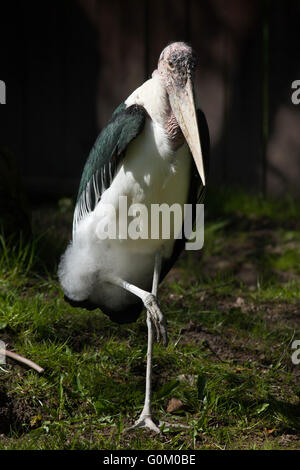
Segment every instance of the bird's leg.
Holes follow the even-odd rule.
[[[153,346],[153,325],[154,321],[150,311],[147,309],[148,342],[147,355],[146,378],[146,383],[144,407],[140,416],[133,426],[126,429],[126,431],[137,429],[143,427],[149,428],[157,433],[161,433],[159,426],[165,425],[167,426],[184,428],[188,429],[190,427],[181,424],[175,423],[174,424],[155,420],[152,415],[151,405],[152,387],[152,368]],[[158,253],[155,258],[155,263],[153,276],[152,291],[153,298],[156,300],[161,269],[161,255]],[[159,317],[160,325],[162,325],[165,332],[166,343],[167,345],[167,336],[165,319],[161,311],[159,309]]]
[[[147,306],[147,316],[148,338],[147,356],[146,377],[146,385],[144,406],[141,414],[135,424],[126,430],[133,430],[142,427],[146,427],[160,434],[160,430],[158,426],[159,423],[153,420],[151,406],[152,384],[152,369],[153,347],[153,326],[154,320]],[[161,268],[161,255],[156,253],[152,287],[152,294],[156,299],[158,287]],[[165,320],[163,315],[159,309],[159,314],[163,317],[160,321],[163,326],[165,333],[165,342],[167,342],[167,337]],[[158,332],[157,335],[159,339]]]
[[[155,258],[152,287],[152,293],[150,297],[148,297],[144,303],[146,307],[152,321],[155,326],[157,335],[157,340],[158,342],[162,336],[163,343],[165,347],[168,342],[166,322],[164,314],[160,310],[158,302],[158,289],[159,281],[161,270],[161,265],[162,259],[160,253],[157,253]]]
[[[142,299],[147,309],[148,344],[147,351],[146,384],[144,408],[140,416],[134,425],[126,430],[136,429],[142,427],[146,427],[158,433],[161,433],[157,423],[152,417],[151,405],[152,385],[152,368],[153,346],[153,324],[156,328],[157,336],[158,341],[162,337],[164,345],[167,345],[167,334],[165,318],[160,309],[157,302],[157,294],[161,268],[161,255],[157,253],[155,259],[152,288],[151,294],[119,278],[115,278],[109,282],[111,282],[122,287],[132,293],[136,295]]]
[[[146,378],[146,382],[145,397],[144,406],[142,412],[140,416],[133,426],[126,429],[126,431],[136,429],[142,427],[146,427],[156,432],[156,433],[160,433],[160,430],[158,426],[159,423],[154,420],[152,416],[151,404],[152,386],[152,368],[153,346],[153,325],[150,314],[147,310],[147,315],[148,339],[147,355]]]
[[[157,254],[155,258],[154,271],[153,277],[152,292],[148,292],[134,285],[129,283],[122,279],[118,277],[111,277],[106,280],[113,284],[121,287],[139,297],[143,302],[145,306],[156,329],[157,339],[158,342],[161,338],[164,345],[166,346],[168,342],[167,333],[166,323],[165,318],[159,306],[157,297],[157,293],[158,287],[161,268],[161,255]]]

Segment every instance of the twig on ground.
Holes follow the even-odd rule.
[[[4,349],[0,349],[0,356],[3,355],[11,358],[17,361],[25,364],[37,371],[39,373],[43,373],[44,371],[44,369],[32,361],[21,356],[20,355],[10,351]]]

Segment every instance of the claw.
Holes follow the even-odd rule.
[[[164,346],[168,344],[167,330],[165,318],[159,307],[157,299],[153,294],[149,294],[145,299],[144,304],[148,311],[150,315],[152,321],[156,329],[157,341],[159,342],[161,338]]]

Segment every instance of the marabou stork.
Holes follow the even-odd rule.
[[[145,402],[142,413],[132,428],[147,427],[160,433],[159,424],[151,415],[151,377],[153,332],[156,327],[157,338],[167,345],[167,334],[165,318],[160,309],[157,297],[158,285],[171,268],[182,250],[186,241],[184,237],[130,239],[120,236],[120,232],[114,237],[99,237],[99,227],[107,226],[113,213],[121,224],[123,216],[119,207],[119,196],[126,196],[130,204],[144,204],[148,209],[153,204],[165,203],[171,206],[176,203],[182,206],[187,203],[195,205],[203,200],[209,153],[209,133],[204,113],[195,107],[193,82],[196,60],[192,48],[183,42],[176,42],[167,46],[160,55],[157,68],[150,79],[133,92],[113,113],[111,119],[98,137],[89,155],[82,174],[73,220],[73,238],[60,262],[58,274],[66,299],[71,305],[91,309],[99,308],[115,322],[123,323],[136,321],[143,307],[147,308],[148,341]],[[109,205],[116,210],[108,214],[105,208]]]

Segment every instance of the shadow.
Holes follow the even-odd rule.
[[[15,156],[31,198],[38,201],[41,197],[57,197],[61,195],[73,195],[79,182],[79,175],[95,137],[96,131],[96,80],[99,64],[94,31],[76,1],[67,0],[63,2],[46,1],[41,4],[35,1],[28,4],[21,4],[17,7],[6,1],[1,7],[0,30],[1,80],[5,80],[7,97],[5,106],[0,106],[0,144],[6,146]]]
[[[185,39],[192,44],[199,58],[199,70],[197,82],[201,107],[206,114],[212,139],[211,181],[217,184],[238,182],[257,191],[264,191],[266,183],[271,192],[280,194],[289,189],[298,195],[299,154],[300,144],[297,130],[299,126],[299,109],[291,104],[291,82],[298,78],[299,68],[298,60],[299,2],[294,0],[288,2],[249,0],[206,0],[202,2],[191,0],[178,2],[140,1],[76,1],[52,2],[48,0],[41,5],[36,2],[20,6],[16,12],[14,5],[7,2],[2,5],[0,23],[1,79],[6,85],[6,104],[0,106],[0,144],[8,147],[16,157],[26,184],[33,198],[38,200],[41,196],[74,195],[83,165],[100,127],[104,126],[113,109],[151,74],[162,48],[170,41]],[[269,4],[269,9],[262,7]]]

